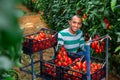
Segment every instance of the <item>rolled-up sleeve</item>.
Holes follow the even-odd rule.
[[[58,43],[56,44],[60,45],[58,44],[64,45],[64,42],[62,34],[59,32],[58,35]]]

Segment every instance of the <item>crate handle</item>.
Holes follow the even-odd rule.
[[[106,35],[101,37],[93,40],[86,41],[86,43],[91,43],[95,41],[100,41],[98,40],[102,41],[107,38],[109,38],[111,41],[112,39],[108,34]]]

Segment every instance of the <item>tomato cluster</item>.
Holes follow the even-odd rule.
[[[86,61],[80,62],[82,61],[79,61],[74,64],[70,66],[70,70],[67,70],[69,71],[65,74],[64,75],[64,79],[68,79],[69,77],[69,80],[80,80],[81,79],[82,80],[83,74],[87,72],[87,68]],[[99,70],[103,67],[103,63],[93,62],[91,62],[90,65],[90,70],[91,68],[90,72],[92,76],[95,74],[92,74],[99,71],[97,70]],[[98,75],[99,75],[102,73],[100,72]],[[99,76],[98,80],[101,78]],[[96,79],[96,76],[93,77]]]
[[[96,41],[98,40],[94,41],[91,45],[92,49],[94,49],[95,53],[97,53],[98,54],[103,52],[105,46],[105,42],[103,41]],[[99,36],[97,34],[93,39],[93,40],[99,38]]]
[[[41,30],[41,31],[35,34],[34,34],[27,36],[25,42],[23,44],[24,48],[29,49],[31,51],[32,49],[32,52],[37,52],[37,51],[46,49],[51,47],[55,45],[57,41],[56,38],[57,37],[51,34],[48,34]],[[28,50],[27,49],[27,51],[28,51]]]
[[[70,68],[71,70],[75,70],[79,72],[83,72],[86,73],[87,71],[87,66],[86,61],[80,62],[81,61],[77,62],[72,66]],[[90,65],[90,69],[91,67],[90,73],[92,74],[98,70],[101,69],[103,64],[101,63],[91,62]]]
[[[61,47],[58,52],[55,60],[55,65],[60,66],[67,66],[73,63],[72,59],[68,56],[66,49],[65,50],[64,46],[61,46]]]
[[[74,60],[70,58],[72,57],[69,57],[67,52],[63,45],[62,45],[57,54],[55,61],[55,65],[60,66],[68,66],[76,62],[81,60],[81,58],[77,58]]]
[[[38,40],[39,41],[40,40],[44,40],[48,38],[52,38],[54,36],[50,34],[46,34],[44,31],[40,31],[39,33],[33,35],[27,36],[28,38]]]
[[[107,18],[105,18],[104,21],[105,24],[107,29],[111,29],[110,23],[109,22]]]

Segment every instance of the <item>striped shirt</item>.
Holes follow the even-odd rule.
[[[69,28],[65,29],[59,32],[58,35],[58,44],[64,45],[65,49],[66,47],[67,52],[74,53],[76,53],[79,48],[83,50],[85,50],[85,41],[84,40],[82,31],[79,29],[76,34],[72,34],[69,32]]]

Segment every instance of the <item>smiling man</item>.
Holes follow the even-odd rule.
[[[80,16],[78,15],[74,15],[71,19],[70,21],[69,19],[69,27],[67,29],[61,30],[58,34],[58,45],[64,45],[64,46],[69,54],[69,55],[71,58],[75,58],[76,54],[78,54],[77,58],[78,57],[81,55],[85,55],[87,64],[87,80],[90,80],[90,54],[89,50],[90,52],[90,48],[89,44],[90,46],[89,42],[88,44],[85,43],[82,30],[81,31],[82,24],[82,20]],[[79,52],[78,50],[80,49],[83,50]]]

